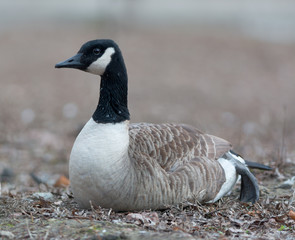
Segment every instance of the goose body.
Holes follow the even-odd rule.
[[[112,40],[94,40],[84,44],[75,56],[65,61],[56,64],[56,68],[75,68],[101,76],[100,96],[98,105],[92,117],[86,124],[76,139],[70,157],[69,170],[71,186],[75,199],[81,208],[88,208],[92,205],[110,208],[119,211],[150,209],[159,209],[186,201],[212,202],[216,201],[231,191],[240,174],[242,179],[240,201],[255,202],[259,196],[259,191],[256,179],[249,170],[244,160],[239,156],[231,151],[231,144],[223,139],[203,133],[192,126],[181,124],[154,124],[144,123],[130,124],[127,102],[127,73],[120,49]]]

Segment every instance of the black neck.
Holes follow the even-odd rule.
[[[112,61],[107,67],[104,73],[101,78],[100,91],[100,95],[98,105],[92,117],[95,122],[100,123],[116,123],[131,119],[130,116],[127,104],[128,85],[128,81],[127,72],[125,66],[124,61],[120,53],[116,53],[116,54],[112,56]]]

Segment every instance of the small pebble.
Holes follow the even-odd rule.
[[[13,180],[14,174],[12,170],[8,168],[4,168],[0,176],[0,182],[11,182]]]
[[[10,239],[14,239],[15,238],[14,234],[8,231],[4,231],[0,230],[0,236],[2,240],[2,237]]]
[[[38,198],[42,198],[46,201],[50,201],[54,200],[54,197],[52,193],[48,192],[37,192],[33,194],[33,196]]]

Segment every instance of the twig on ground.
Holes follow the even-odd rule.
[[[28,220],[26,218],[26,223],[27,229],[30,239],[34,239],[29,228]]]

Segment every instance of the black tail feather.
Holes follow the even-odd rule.
[[[250,161],[246,160],[245,159],[246,165],[250,168],[264,170],[269,170],[267,171],[272,170],[273,170],[272,168],[266,165],[255,162]]]
[[[268,170],[273,170],[272,168],[266,165],[259,163],[246,160],[245,161],[245,162],[247,166],[248,167],[253,169]],[[232,150],[230,150],[230,154],[231,153],[237,156],[237,157],[241,157],[242,158],[241,156]]]
[[[239,175],[241,175],[241,184],[240,201],[245,202],[250,202],[255,203],[259,198],[259,187],[257,181],[255,177],[249,170],[246,166],[237,160],[232,160],[235,166],[236,170]]]

